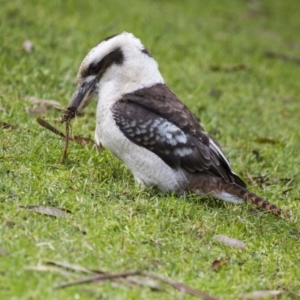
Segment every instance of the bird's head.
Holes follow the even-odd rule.
[[[151,83],[162,83],[163,80],[158,70],[157,64],[151,56],[150,52],[143,45],[140,40],[130,33],[124,32],[123,33],[111,36],[103,40],[90,50],[81,63],[77,76],[78,86],[70,102],[66,112],[62,116],[62,122],[70,120],[87,106],[93,97],[98,94],[102,87],[106,84],[112,84],[121,91],[126,92],[151,85]]]

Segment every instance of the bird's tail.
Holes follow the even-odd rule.
[[[276,215],[281,215],[289,217],[289,215],[283,212],[280,208],[264,199],[251,192],[245,188],[241,186],[234,183],[226,183],[220,178],[205,176],[201,176],[199,173],[199,176],[189,176],[190,178],[189,190],[198,194],[203,195],[209,195],[215,198],[235,203],[246,201],[251,203],[266,210],[271,212]]]
[[[282,215],[284,214],[282,210],[282,209],[262,198],[251,192],[245,188],[240,186],[233,183],[227,183],[223,185],[223,189],[225,192],[235,196],[246,201],[250,202],[255,205],[264,209],[271,212],[276,215]]]

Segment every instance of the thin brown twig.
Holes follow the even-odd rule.
[[[75,264],[71,264],[66,262],[62,262],[49,259],[46,259],[42,261],[44,261],[46,265],[55,266],[63,269],[68,270],[75,272],[90,273],[88,274],[95,273],[102,274],[105,273],[99,270],[94,270]]]
[[[129,276],[133,276],[140,275],[140,272],[138,271],[134,271],[132,272],[127,272],[115,274],[111,274],[107,273],[91,277],[88,277],[74,281],[62,283],[55,286],[56,289],[63,288],[76,285],[87,283],[99,282],[112,279],[120,278],[124,278]]]
[[[78,272],[89,273],[89,274],[93,273],[99,275],[104,275],[108,274],[108,273],[98,269],[91,269],[83,267],[79,265],[70,264],[65,262],[61,262],[52,260],[45,260],[46,265],[54,266],[65,269],[65,270],[69,271]],[[152,289],[153,290],[161,290],[159,286],[152,283],[141,281],[140,282],[137,278],[131,277],[127,277],[129,278],[122,278],[110,279],[114,282],[118,284],[122,284],[131,287],[137,286],[144,287],[148,287]]]
[[[68,282],[62,283],[55,286],[56,289],[68,287],[81,284],[90,283],[101,282],[107,280],[119,279],[124,278],[135,276],[141,276],[150,278],[156,280],[160,281],[174,288],[183,293],[186,293],[197,297],[206,300],[218,300],[218,299],[189,286],[179,282],[173,281],[155,274],[150,273],[145,271],[130,271],[132,272],[127,272],[115,274],[106,273],[91,277],[87,277],[79,280]]]
[[[43,127],[60,136],[63,138],[66,138],[66,135],[62,132],[50,124],[50,123],[43,119],[39,117],[36,119],[39,124]],[[72,141],[73,141],[81,145],[94,144],[94,142],[92,139],[80,136],[74,135],[73,137],[69,136],[69,140]]]
[[[184,292],[195,296],[202,299],[207,300],[218,300],[218,299],[205,293],[201,292],[201,291],[184,284],[179,282],[173,281],[169,279],[165,278],[155,274],[144,271],[140,272],[141,275],[149,277],[153,279],[155,279],[165,283],[173,287],[179,291],[183,291]]]
[[[66,123],[66,128],[65,143],[63,155],[62,160],[62,164],[66,164],[65,163],[67,157],[67,153],[69,144],[70,136],[70,123],[68,120]]]

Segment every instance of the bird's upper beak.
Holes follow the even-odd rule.
[[[80,112],[88,105],[92,98],[95,94],[96,88],[97,77],[95,77],[88,81],[78,85],[76,90],[71,100],[67,109],[61,118],[61,122],[65,122],[75,117],[76,114]]]

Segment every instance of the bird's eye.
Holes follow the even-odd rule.
[[[99,69],[99,63],[95,64],[93,64],[90,66],[88,71],[89,75],[96,75],[98,73]]]

